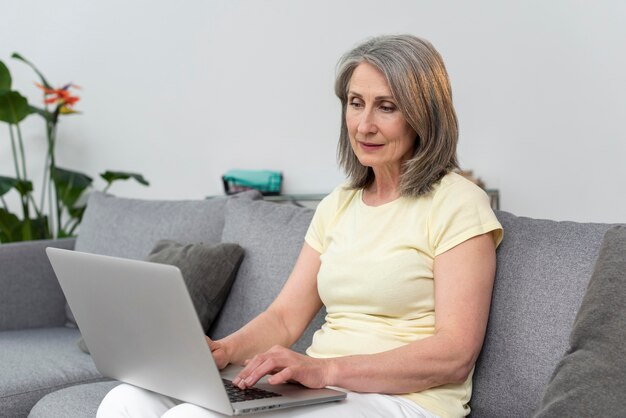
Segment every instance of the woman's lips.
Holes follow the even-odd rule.
[[[383,147],[383,144],[379,144],[364,142],[359,142],[360,147],[365,150],[368,151],[378,150],[379,149]]]

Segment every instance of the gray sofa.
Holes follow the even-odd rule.
[[[244,247],[245,255],[228,298],[210,333],[213,338],[219,338],[237,329],[267,306],[285,281],[296,258],[313,211],[309,209],[263,201],[254,193],[246,193],[234,198],[193,201],[152,201],[118,198],[97,193],[91,196],[79,236],[75,239],[0,245],[0,417],[93,417],[101,398],[118,383],[102,377],[95,368],[89,355],[80,351],[76,343],[80,335],[78,329],[67,326],[65,300],[43,250],[51,246],[143,260],[158,239],[171,239],[181,242],[234,242]],[[605,233],[612,225],[547,221],[520,217],[504,212],[497,212],[505,231],[504,240],[498,250],[497,274],[486,342],[474,374],[474,392],[471,404],[473,417],[527,417],[537,408],[555,368],[568,348],[568,338],[592,273]],[[320,312],[305,334],[294,347],[300,351],[305,349],[315,328],[322,324],[324,312]]]

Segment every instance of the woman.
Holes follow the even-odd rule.
[[[468,414],[472,374],[485,334],[495,270],[495,249],[502,237],[502,229],[490,207],[486,193],[456,173],[457,122],[448,79],[441,57],[429,43],[410,35],[374,37],[343,56],[339,64],[335,90],[342,103],[342,121],[338,153],[341,166],[346,170],[349,181],[338,187],[320,203],[305,238],[301,253],[285,286],[269,308],[237,332],[219,341],[207,340],[220,369],[230,363],[247,365],[233,382],[242,388],[252,387],[262,376],[270,374],[269,383],[295,381],[312,388],[335,386],[349,391],[345,402],[276,411],[264,416],[305,416],[456,417]],[[122,384],[105,397],[98,416],[111,416],[122,410],[132,417],[136,411],[168,416],[215,417],[219,414]],[[326,322],[314,337],[305,357],[286,348],[298,339],[323,303],[327,310]]]

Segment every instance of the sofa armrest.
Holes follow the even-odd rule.
[[[25,242],[0,244],[0,330],[11,330],[28,328],[60,326],[64,325],[66,320],[65,305],[65,299],[45,252],[47,246],[69,249],[74,249],[75,238],[68,239],[31,241]]]

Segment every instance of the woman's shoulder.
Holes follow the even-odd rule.
[[[331,193],[324,197],[318,206],[326,207],[330,209],[336,209],[342,206],[347,202],[354,198],[354,196],[358,193],[358,189],[351,188],[348,181],[342,183],[335,187]]]
[[[485,191],[473,182],[461,175],[455,172],[448,172],[433,188],[433,198],[439,199],[451,195],[457,196],[461,194],[467,196],[485,197],[487,196]]]

